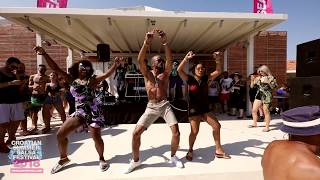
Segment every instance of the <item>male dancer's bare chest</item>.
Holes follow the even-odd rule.
[[[46,76],[42,75],[35,75],[33,79],[34,83],[41,85],[45,85],[48,81],[49,80],[47,76],[45,75]]]

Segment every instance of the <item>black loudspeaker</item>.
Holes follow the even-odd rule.
[[[111,61],[110,60],[110,46],[107,44],[98,44],[97,47],[97,55],[98,61],[105,62]]]
[[[320,76],[315,76],[313,77],[298,77],[290,79],[288,79],[288,83],[291,90],[289,99],[289,103],[290,109],[293,108],[302,106],[313,105],[320,105],[320,80]]]
[[[297,45],[297,60],[296,77],[301,77],[320,76],[320,39],[318,39],[312,41]]]

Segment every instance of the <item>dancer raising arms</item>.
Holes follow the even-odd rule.
[[[58,130],[57,134],[58,146],[60,154],[60,159],[58,163],[54,166],[51,172],[53,174],[57,172],[66,165],[70,161],[67,156],[67,149],[68,141],[67,136],[76,129],[85,123],[88,125],[90,131],[95,144],[96,149],[99,155],[100,165],[101,172],[107,170],[109,166],[105,160],[103,155],[104,149],[104,143],[101,137],[101,127],[96,125],[98,124],[101,125],[101,122],[97,122],[93,119],[93,115],[94,97],[94,90],[99,83],[111,75],[119,65],[119,57],[115,58],[115,62],[109,70],[105,73],[99,76],[93,76],[93,72],[94,72],[91,61],[83,60],[77,63],[74,63],[71,68],[69,74],[62,70],[53,60],[46,52],[42,47],[36,47],[35,50],[38,54],[44,56],[47,63],[55,72],[66,79],[71,85],[70,91],[75,98],[76,104],[76,112],[62,124],[61,128]]]
[[[192,161],[193,157],[193,146],[197,135],[199,131],[200,121],[204,120],[212,127],[213,131],[213,137],[215,141],[216,146],[215,157],[228,159],[231,157],[226,154],[222,148],[220,140],[220,130],[221,126],[217,119],[211,114],[208,114],[209,110],[208,85],[208,80],[214,80],[221,72],[222,67],[220,62],[222,53],[216,52],[213,54],[216,64],[216,70],[208,75],[205,75],[205,68],[203,64],[199,62],[194,63],[192,69],[193,75],[190,75],[185,72],[184,69],[185,64],[189,62],[195,55],[192,51],[189,51],[178,67],[178,71],[181,78],[186,81],[189,87],[189,106],[188,111],[189,115],[189,119],[191,127],[191,131],[189,137],[189,150],[186,156],[186,160]]]
[[[159,30],[154,30],[154,31],[146,33],[144,42],[138,56],[138,59],[141,72],[143,74],[147,93],[149,102],[144,113],[140,118],[134,130],[132,140],[132,160],[128,169],[123,173],[129,173],[142,164],[139,158],[139,150],[141,142],[141,136],[144,131],[154,122],[160,117],[163,117],[166,122],[170,128],[172,133],[171,146],[171,161],[176,167],[183,168],[183,164],[175,155],[178,148],[179,143],[180,139],[180,134],[178,126],[178,122],[170,106],[169,101],[167,101],[167,91],[169,83],[169,78],[172,68],[172,55],[171,50],[167,41],[166,35],[163,31]],[[165,51],[166,60],[162,59],[160,55],[156,55],[152,57],[152,70],[148,70],[145,58],[148,48],[151,44],[154,34],[154,33],[158,33],[161,42],[164,47]]]

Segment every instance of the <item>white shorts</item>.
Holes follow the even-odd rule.
[[[165,100],[162,101],[157,103],[148,103],[145,111],[143,115],[142,115],[137,123],[139,125],[141,125],[147,128],[152,124],[160,117],[162,117],[166,122],[169,126],[171,126],[177,124],[178,124],[178,122],[171,108],[169,101]]]
[[[11,121],[15,121],[24,120],[25,118],[24,113],[24,109],[22,101],[21,103],[11,104],[0,104],[0,124],[7,123]]]

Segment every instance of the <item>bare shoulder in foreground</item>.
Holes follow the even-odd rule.
[[[309,145],[305,143],[296,141],[281,140],[277,140],[270,143],[267,147],[262,158],[262,163],[264,179],[267,180],[320,180],[320,158],[315,155],[314,149]]]

